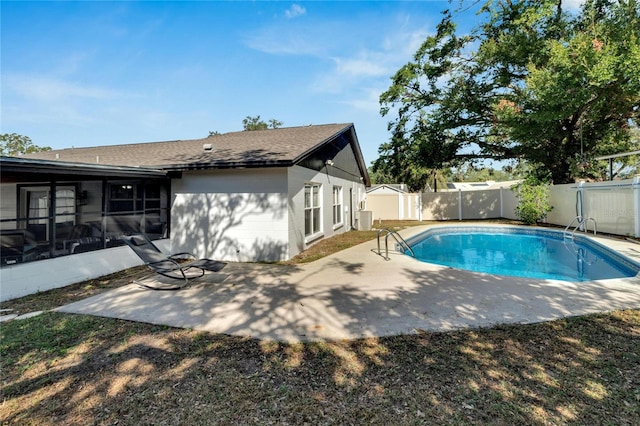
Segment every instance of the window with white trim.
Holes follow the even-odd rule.
[[[342,204],[342,187],[338,186],[333,186],[333,225],[340,225],[343,221],[343,217],[342,213],[343,209]]]
[[[314,183],[307,183],[304,188],[305,222],[305,236],[310,236],[321,232],[321,195],[320,193],[321,185]]]

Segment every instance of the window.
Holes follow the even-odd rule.
[[[339,186],[333,186],[333,225],[339,225],[343,223],[342,214],[342,188]]]
[[[133,183],[125,183],[121,184],[110,184],[109,203],[109,212],[132,213],[142,209],[142,192],[140,188],[141,185]]]
[[[20,204],[21,216],[27,219],[28,224],[48,224],[50,201],[50,187],[38,186],[31,187],[25,186],[20,189]],[[75,186],[58,186],[56,189],[55,212],[55,223],[69,222],[74,224],[76,213],[76,190]]]
[[[120,234],[129,234],[143,232],[153,238],[164,235],[167,222],[167,216],[163,201],[167,200],[165,188],[158,182],[122,181],[109,184],[109,214],[110,218],[107,228],[107,232],[115,235]]]
[[[305,184],[304,192],[305,201],[305,236],[310,236],[321,232],[321,209],[320,190],[321,186],[318,184],[309,183],[311,184]]]
[[[150,183],[144,184],[133,182],[125,182],[110,185],[109,200],[109,211],[115,213],[126,213],[139,212],[143,210],[156,209],[161,209],[161,197],[162,189],[160,183]]]

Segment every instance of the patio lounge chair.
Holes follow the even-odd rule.
[[[207,259],[197,259],[194,255],[185,252],[168,255],[164,254],[152,242],[148,237],[142,234],[121,237],[125,242],[144,262],[153,272],[162,275],[166,277],[184,281],[181,285],[166,287],[154,287],[137,282],[138,284],[151,289],[158,290],[176,290],[184,287],[189,284],[190,280],[203,276],[206,271],[218,272],[225,267],[228,263]]]

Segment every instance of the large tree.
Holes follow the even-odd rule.
[[[5,133],[0,135],[0,155],[9,156],[18,156],[24,154],[43,151],[48,151],[52,149],[49,147],[44,147],[35,145],[28,136],[20,135],[16,133]]]
[[[381,161],[395,161],[397,166],[410,161],[425,169],[441,169],[484,158],[526,161],[535,173],[556,183],[570,182],[580,175],[593,157],[630,150],[629,126],[638,123],[640,111],[640,12],[636,1],[587,0],[579,13],[571,14],[564,10],[562,0],[532,0],[528,1],[494,0],[486,3],[480,10],[480,24],[470,33],[458,36],[452,13],[446,10],[435,34],[427,38],[410,61],[393,76],[390,88],[381,95],[381,115],[397,112],[397,117],[389,123],[393,141],[380,147]]]
[[[433,175],[432,170],[424,166],[419,160],[415,152],[411,152],[417,147],[415,143],[406,143],[402,134],[395,134],[389,142],[381,145],[380,150],[381,156],[372,163],[372,170],[376,176],[384,177],[384,182],[374,182],[377,183],[403,183],[407,185],[409,190],[413,192],[420,192],[424,191],[428,184],[428,180]]]
[[[258,130],[265,130],[270,128],[273,129],[281,127],[283,124],[282,122],[275,119],[271,119],[267,122],[261,120],[260,115],[254,116],[256,117],[248,116],[242,122],[243,126],[243,130],[247,131]]]

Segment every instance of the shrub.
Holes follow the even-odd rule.
[[[553,207],[549,204],[549,184],[527,179],[511,188],[515,191],[518,200],[518,204],[515,210],[515,214],[518,219],[529,225],[532,225],[545,219]]]

